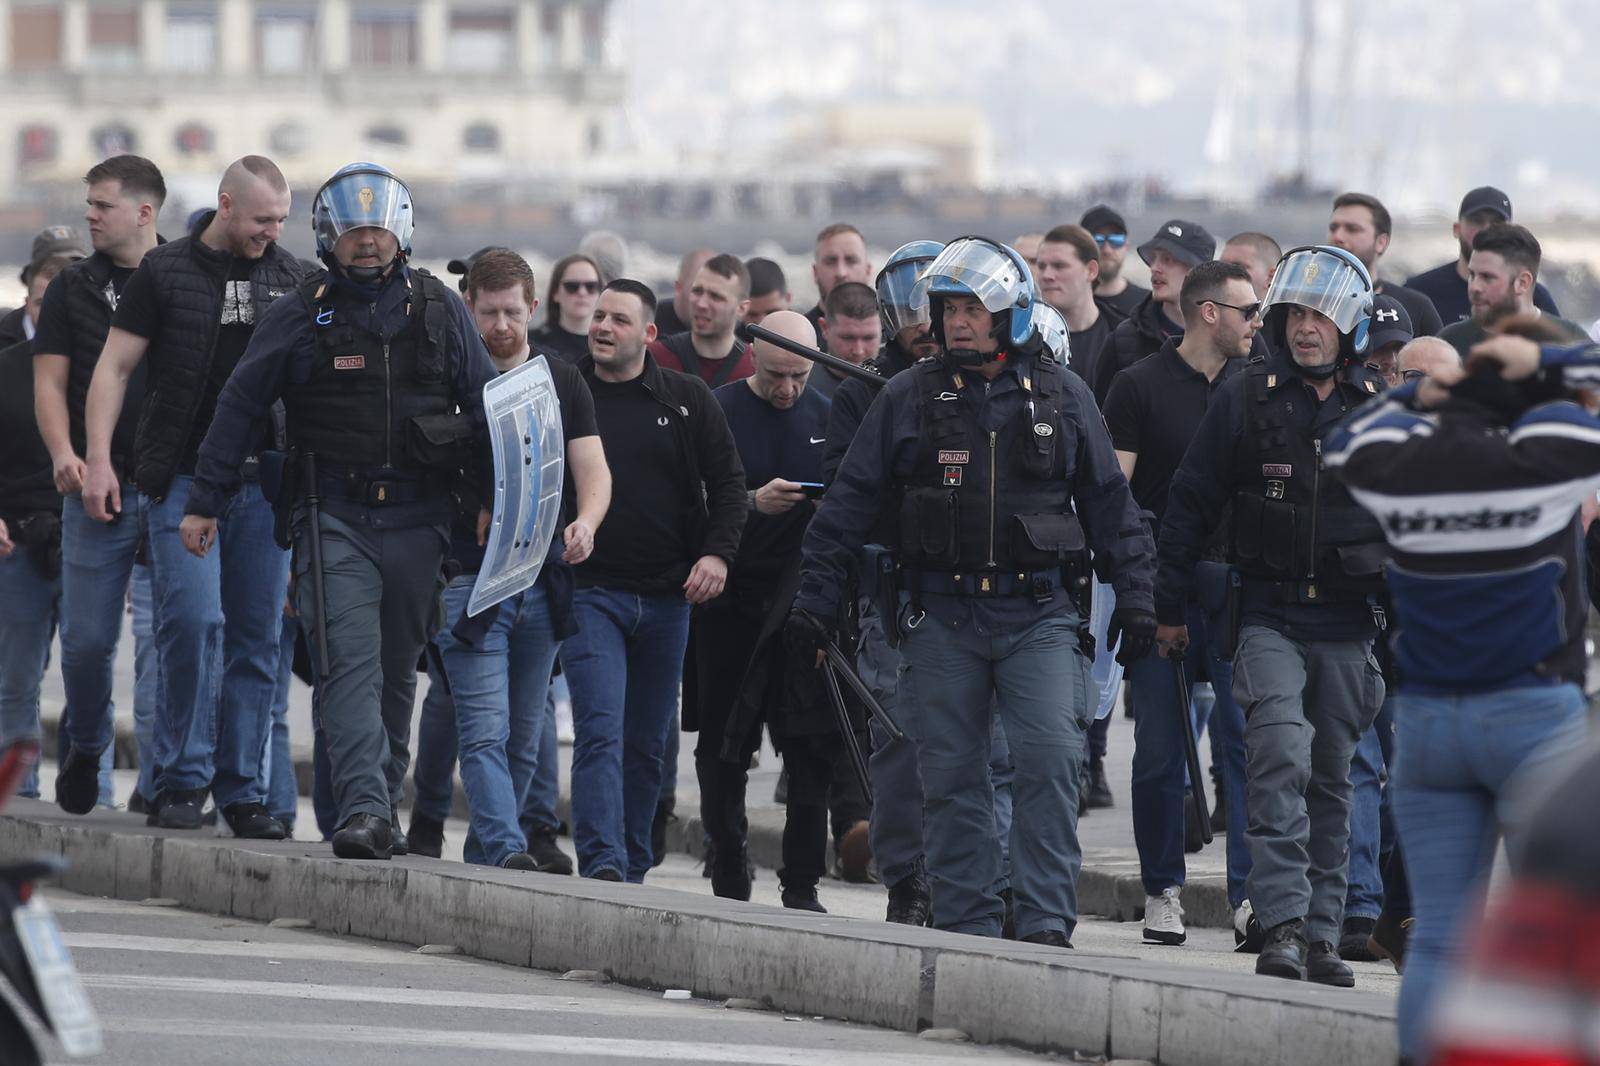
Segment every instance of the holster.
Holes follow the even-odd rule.
[[[291,517],[299,491],[299,454],[296,449],[286,453],[281,451],[267,451],[260,454],[259,476],[263,494],[272,505],[274,519],[273,534],[275,543],[285,551],[292,547]]]
[[[899,591],[895,556],[883,545],[869,544],[864,548],[861,570],[862,595],[872,603],[878,612],[886,643],[892,648],[899,648],[902,638],[899,622]]]
[[[1201,562],[1197,571],[1196,597],[1210,624],[1212,649],[1219,659],[1231,662],[1236,651],[1241,623],[1242,583],[1239,572],[1230,566],[1212,562]]]

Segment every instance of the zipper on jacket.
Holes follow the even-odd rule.
[[[390,345],[386,340],[382,347],[385,382],[385,468],[392,468],[392,394],[390,366]]]
[[[1309,578],[1313,583],[1316,579],[1317,539],[1317,523],[1320,501],[1320,477],[1322,470],[1322,440],[1314,438],[1315,465],[1313,471],[1313,494],[1310,523],[1310,543]]]
[[[987,565],[992,568],[997,567],[995,543],[995,535],[997,496],[996,471],[997,431],[989,431],[990,458],[988,553]]]

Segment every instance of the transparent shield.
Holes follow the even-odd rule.
[[[483,563],[468,602],[467,613],[471,617],[535,584],[559,524],[564,471],[564,441],[559,406],[548,364],[543,356],[539,356],[486,384],[483,391],[485,416],[492,445],[496,494]]]
[[[1371,281],[1364,269],[1342,255],[1320,248],[1303,248],[1291,252],[1279,264],[1264,300],[1263,312],[1277,304],[1296,304],[1316,310],[1331,320],[1341,333],[1349,334],[1358,323],[1370,316],[1373,297]]]

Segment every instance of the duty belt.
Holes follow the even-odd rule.
[[[446,482],[441,478],[429,477],[422,480],[376,477],[355,474],[339,475],[323,473],[318,478],[320,489],[325,498],[339,499],[372,507],[379,507],[437,499],[447,495]]]
[[[1365,592],[1338,585],[1331,584],[1321,579],[1294,581],[1266,579],[1244,575],[1244,582],[1263,592],[1276,602],[1284,604],[1335,604],[1364,603],[1368,601],[1368,596]]]
[[[1060,570],[1009,572],[984,571],[974,572],[950,572],[906,569],[903,586],[916,593],[983,598],[994,598],[1014,596],[1029,596],[1042,602],[1050,599],[1056,591],[1064,587]]]

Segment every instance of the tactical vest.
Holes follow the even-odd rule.
[[[1233,561],[1244,576],[1284,583],[1297,603],[1365,595],[1379,588],[1386,549],[1382,532],[1369,511],[1355,503],[1341,481],[1323,468],[1322,437],[1339,423],[1331,422],[1310,435],[1299,429],[1305,419],[1295,418],[1295,405],[1317,402],[1300,385],[1301,379],[1280,360],[1253,360],[1245,375],[1245,433],[1236,457],[1234,513]],[[1341,370],[1334,388],[1348,411],[1382,390],[1375,373],[1360,365]]]
[[[915,376],[920,440],[914,467],[902,490],[899,509],[899,553],[902,566],[915,570],[970,574],[1054,570],[1083,548],[1083,535],[1072,507],[1067,457],[1077,451],[1076,425],[1062,417],[1065,370],[1052,359],[1041,358],[1020,378],[1026,398],[1015,415],[994,433],[980,429],[974,408],[961,398],[962,389],[982,386],[936,360],[924,360],[905,372]]]
[[[309,279],[297,290],[312,324],[317,349],[309,379],[289,387],[285,395],[290,441],[297,449],[318,455],[321,470],[368,474],[383,470],[414,477],[457,470],[463,467],[471,434],[456,409],[448,324],[448,290],[431,274],[413,269],[406,324],[387,343],[381,335],[349,321],[324,274]]]
[[[161,307],[160,335],[152,340],[153,367],[139,420],[134,477],[141,490],[159,500],[167,491],[177,470],[207,388],[221,322],[221,310],[230,259],[226,254],[205,249],[195,236],[169,242],[147,253],[142,266],[151,274]],[[300,261],[274,243],[251,268],[250,281],[254,318],[258,323],[273,300],[294,290],[305,273]]]

